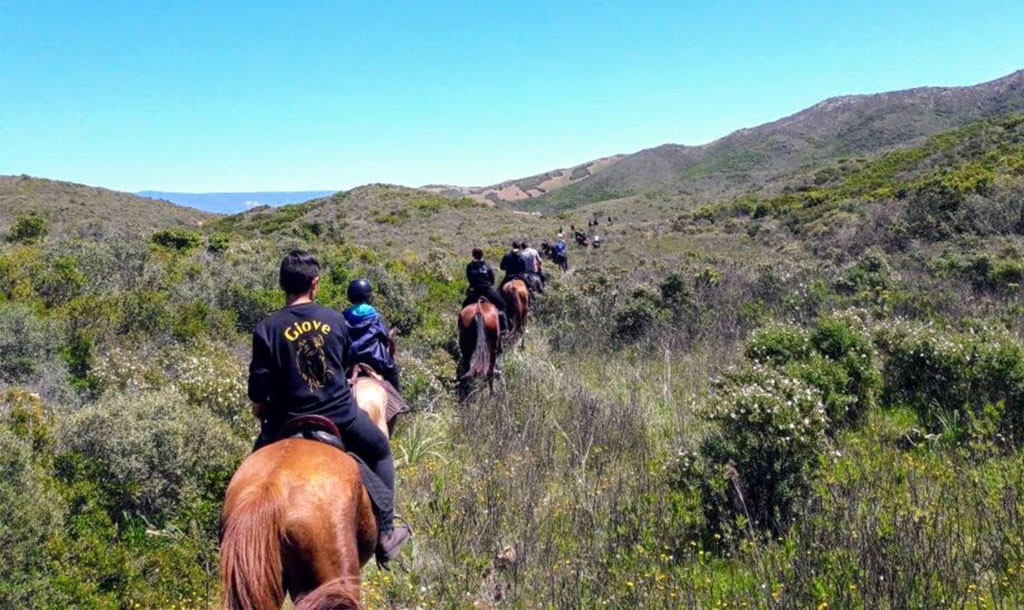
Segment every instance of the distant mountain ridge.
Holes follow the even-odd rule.
[[[934,134],[956,128],[981,119],[1024,110],[1024,69],[996,80],[967,87],[925,87],[876,94],[852,95],[830,98],[787,117],[755,127],[741,129],[703,146],[666,144],[631,154],[604,158],[610,160],[575,179],[552,185],[543,192],[526,191],[526,196],[503,197],[507,185],[519,184],[521,180],[511,180],[482,190],[489,200],[528,210],[555,211],[654,191],[706,199],[728,196],[751,189],[770,188],[773,181],[820,163],[843,157],[876,154],[896,147],[915,144]],[[522,180],[533,182],[537,177]]]
[[[302,202],[331,195],[338,191],[330,190],[319,190],[317,191],[256,192],[194,193],[153,191],[141,191],[135,194],[143,197],[165,200],[178,205],[191,207],[210,212],[225,214],[236,213],[264,205],[275,206]]]

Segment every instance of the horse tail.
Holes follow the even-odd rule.
[[[283,535],[283,500],[275,490],[267,489],[262,493],[253,495],[249,501],[235,507],[224,521],[221,545],[221,566],[223,589],[223,607],[232,610],[247,610],[253,608],[278,608],[285,599],[282,578],[281,540]]]
[[[363,608],[356,596],[352,594],[350,587],[346,586],[343,580],[339,578],[326,582],[310,593],[299,600],[295,606],[295,610],[359,610]]]
[[[477,309],[474,315],[474,324],[476,335],[476,344],[474,349],[470,366],[466,376],[471,377],[488,374],[490,371],[490,349],[487,341],[485,320],[481,309],[478,303]]]

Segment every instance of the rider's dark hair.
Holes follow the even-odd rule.
[[[526,248],[529,247],[528,242],[524,240],[520,242],[522,248]]]
[[[293,250],[281,260],[279,276],[279,285],[287,294],[296,295],[305,293],[311,288],[313,280],[319,276],[320,267],[318,261],[306,251],[300,250]]]
[[[476,260],[481,260],[483,257],[483,251],[481,248],[477,247],[472,249],[472,257]]]

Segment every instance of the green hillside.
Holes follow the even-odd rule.
[[[0,226],[7,227],[20,215],[30,213],[42,217],[54,234],[72,237],[110,237],[137,234],[160,228],[196,228],[217,216],[190,208],[180,207],[165,201],[145,198],[130,194],[97,187],[25,176],[0,176]]]
[[[1024,112],[1024,71],[1019,71],[1000,79],[970,87],[948,88],[924,88],[877,94],[834,98],[777,121],[749,129],[740,130],[707,145],[694,147],[669,144],[628,155],[593,175],[551,193],[510,204],[533,210],[564,210],[584,204],[653,192],[705,198],[734,195],[753,189],[771,190],[778,180],[821,163],[842,158],[876,154],[897,147],[915,144],[927,137],[977,120],[1013,112]]]

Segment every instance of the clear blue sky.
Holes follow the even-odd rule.
[[[409,2],[109,0],[72,2],[0,0],[0,174],[30,174],[128,190],[233,191],[347,188],[366,182],[486,184],[668,142],[695,144],[792,113],[829,96],[931,85],[965,85],[990,80],[1024,67],[1024,1],[891,0],[775,2]]]

